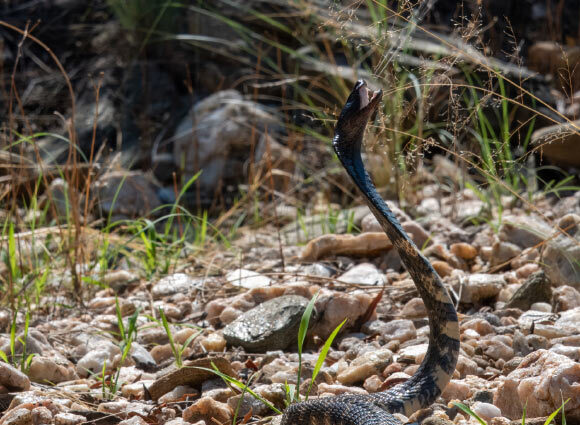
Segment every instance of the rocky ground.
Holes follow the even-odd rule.
[[[426,352],[428,332],[425,309],[391,245],[366,207],[354,209],[354,224],[363,229],[360,234],[324,234],[299,247],[285,241],[280,248],[272,228],[253,231],[235,243],[244,258],[221,253],[212,261],[225,264],[218,274],[187,268],[154,281],[141,279],[129,269],[110,270],[105,278],[114,289],[102,289],[81,309],[73,309],[64,316],[36,320],[15,343],[14,353],[34,354],[25,373],[7,363],[0,363],[0,385],[4,388],[2,424],[157,423],[230,424],[234,416],[250,422],[275,414],[265,404],[214,375],[191,366],[211,367],[210,359],[225,373],[248,384],[253,391],[282,411],[286,401],[285,384],[296,384],[298,372],[297,336],[300,319],[309,300],[318,293],[302,365],[300,392],[306,394],[321,345],[346,317],[346,324],[330,350],[312,388],[312,396],[324,397],[345,393],[364,394],[384,390],[409,378],[416,370]],[[442,197],[434,197],[435,185],[426,185],[418,194],[419,203],[412,216],[394,208],[404,226],[432,262],[456,300],[461,318],[461,352],[456,372],[437,404],[409,419],[439,418],[437,423],[476,423],[448,403],[456,400],[465,403],[490,424],[519,423],[525,405],[528,423],[538,423],[568,400],[565,408],[568,424],[580,420],[580,288],[576,263],[580,258],[580,195],[557,200],[537,195],[532,213],[517,207],[506,208],[496,233],[489,225],[466,224],[465,216],[485,206],[468,190]],[[137,330],[127,357],[119,333],[118,313],[122,316],[126,334],[132,317]],[[170,332],[152,318],[159,318],[161,308],[171,323]],[[10,334],[0,336],[1,350],[11,353]],[[185,367],[176,370],[174,344],[179,348]],[[11,316],[4,311],[1,327],[10,327]]]
[[[378,19],[370,9],[326,1],[220,0],[220,10],[203,1],[158,15],[126,16],[113,6],[138,2],[26,1],[0,4],[0,143],[0,216],[3,223],[0,244],[0,425],[155,424],[215,425],[277,422],[298,386],[299,398],[380,392],[406,380],[416,371],[426,353],[429,330],[424,305],[392,245],[332,155],[328,142],[336,114],[354,80],[362,76],[386,91],[384,107],[372,129],[364,159],[376,183],[405,229],[442,277],[460,313],[461,351],[454,376],[436,404],[400,421],[427,424],[479,424],[452,403],[465,403],[489,425],[522,424],[541,424],[564,403],[567,424],[580,423],[580,197],[578,190],[580,44],[575,0],[547,3],[535,0],[467,2],[460,11],[456,2],[440,0],[434,10],[423,7],[427,2],[405,2],[400,15]],[[301,355],[298,343],[301,319],[312,299],[316,300]],[[492,165],[485,164],[483,137],[494,130]],[[426,30],[411,31],[403,19],[417,19]],[[486,95],[468,97],[475,80]],[[346,319],[325,356],[324,344]],[[47,47],[30,38],[25,27]]]

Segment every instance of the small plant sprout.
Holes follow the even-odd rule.
[[[161,321],[161,323],[168,337],[171,349],[174,355],[175,361],[178,368],[181,368],[183,365],[183,353],[192,342],[194,340],[203,333],[203,329],[201,329],[196,333],[191,334],[182,345],[179,344],[175,341],[171,331],[169,323],[162,308],[159,308],[159,314]]]
[[[298,337],[298,364],[297,381],[294,401],[299,401],[299,391],[301,379],[302,359],[303,346],[305,341],[306,336],[309,324],[314,308],[315,302],[318,297],[319,293],[318,291],[312,298],[309,302],[302,316],[299,328]]]

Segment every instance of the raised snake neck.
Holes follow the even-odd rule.
[[[448,383],[455,369],[459,351],[459,329],[456,311],[439,277],[427,259],[422,255],[376,190],[364,167],[361,157],[361,146],[365,128],[370,116],[376,111],[382,93],[378,92],[366,107],[360,97],[362,90],[366,90],[366,83],[360,80],[355,86],[337,122],[333,146],[343,166],[363,195],[367,204],[396,249],[405,267],[411,276],[424,303],[428,314],[430,330],[428,349],[423,361],[415,374],[405,382],[386,391],[367,395],[344,395],[307,401],[289,406],[282,418],[281,425],[400,425],[399,421],[391,413],[401,413],[407,416],[433,403]]]

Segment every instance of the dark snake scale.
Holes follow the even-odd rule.
[[[402,423],[391,414],[400,413],[409,416],[416,411],[432,404],[448,383],[455,369],[459,351],[459,330],[457,314],[452,302],[439,277],[427,259],[422,255],[376,190],[365,169],[361,157],[361,147],[364,133],[367,123],[378,107],[382,96],[382,91],[371,92],[362,80],[357,82],[344,107],[337,122],[333,144],[336,153],[345,169],[364,196],[365,201],[392,242],[406,268],[413,280],[428,312],[430,331],[428,351],[422,363],[415,374],[405,382],[387,391],[366,395],[344,395],[308,401],[291,405],[282,416],[281,425],[398,425]]]

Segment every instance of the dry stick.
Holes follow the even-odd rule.
[[[18,44],[17,53],[11,77],[9,102],[8,106],[9,108],[8,112],[9,118],[9,147],[12,147],[12,131],[10,131],[14,126],[12,105],[13,107],[13,98],[16,97],[18,104],[22,111],[22,115],[24,116],[22,108],[22,104],[18,95],[15,83],[16,70],[18,66],[22,52],[22,46],[26,38],[26,34],[28,33],[28,24],[27,22],[25,33],[23,37]],[[14,282],[14,278],[15,270],[11,269],[8,275],[9,279],[8,290],[8,294],[10,305],[12,310],[15,311]],[[12,210],[14,210],[17,204],[16,194],[15,190],[12,194]],[[20,168],[19,178],[22,178],[22,168]],[[22,157],[22,144],[20,147]],[[19,261],[21,261],[21,256],[19,256]],[[19,267],[22,267],[21,263]]]
[[[23,40],[27,38],[33,41],[45,50],[51,57],[61,73],[62,74],[68,89],[71,100],[71,116],[68,128],[71,150],[72,146],[76,146],[75,119],[75,114],[76,106],[74,93],[70,79],[61,63],[52,50],[47,45],[31,34],[26,30],[21,29],[4,21],[0,20],[0,25],[16,32],[23,36]],[[80,286],[80,282],[78,278],[78,274],[74,266],[74,262],[70,255],[72,255],[67,250],[66,259],[70,266],[71,272],[74,278],[75,289]],[[78,245],[80,226],[80,222],[77,220],[75,224],[75,238],[77,241],[75,248],[76,257],[78,260]],[[75,293],[80,294],[80,291],[75,291]],[[76,196],[72,197],[76,200]]]
[[[270,187],[271,191],[270,192],[271,202],[276,204],[274,182],[273,180],[272,169],[271,152],[270,139],[266,130],[266,135],[265,139],[266,143],[266,159],[267,163]],[[274,213],[276,224],[277,235],[280,258],[282,263],[282,271],[285,272],[285,260],[282,245],[278,215],[277,209],[274,205]]]
[[[94,150],[96,139],[96,134],[99,116],[99,109],[100,91],[104,75],[105,74],[101,71],[97,85],[92,81],[95,94],[95,112],[92,132],[92,136],[90,152],[89,159],[89,167],[91,167],[93,163],[94,155]],[[85,186],[85,192],[84,222],[83,224],[86,228],[87,224],[90,192],[92,174],[89,169]]]

